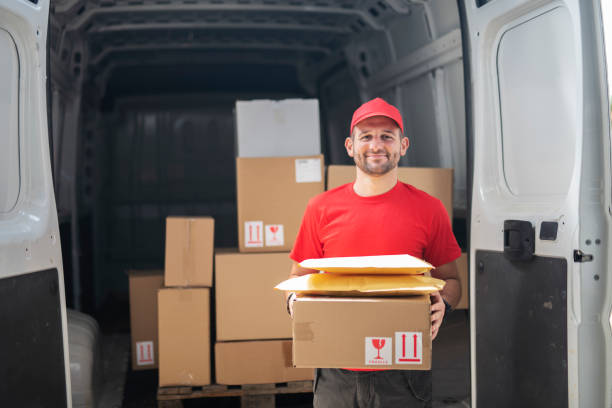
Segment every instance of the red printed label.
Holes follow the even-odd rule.
[[[422,355],[422,332],[395,332],[396,350],[396,364],[420,364],[423,362]]]
[[[392,337],[365,337],[365,365],[392,365]]]
[[[154,365],[154,356],[153,341],[145,341],[143,342],[136,342],[137,365]]]
[[[274,225],[265,225],[265,246],[284,246],[284,229],[282,224],[276,224]]]
[[[264,230],[263,225],[263,221],[246,221],[245,224],[245,241],[245,247],[263,247],[264,243],[263,238]]]

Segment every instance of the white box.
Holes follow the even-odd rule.
[[[316,155],[321,154],[319,108],[317,99],[288,99],[280,101],[266,100],[236,101],[236,115],[237,157],[278,157]]]

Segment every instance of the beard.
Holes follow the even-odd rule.
[[[368,175],[379,176],[386,174],[397,166],[399,161],[400,156],[398,152],[383,152],[377,153],[372,152],[360,153],[354,152],[354,161],[358,168]],[[386,155],[387,159],[377,163],[367,158],[367,154],[381,154],[381,153]]]

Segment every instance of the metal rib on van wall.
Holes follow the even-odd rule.
[[[342,16],[351,15],[357,16],[371,29],[380,30],[384,29],[379,20],[369,12],[367,7],[359,8],[364,3],[375,3],[373,2],[365,2],[355,3],[355,8],[347,8],[335,6],[309,5],[275,4],[271,5],[261,0],[258,4],[245,4],[237,2],[227,3],[192,3],[186,4],[181,1],[169,1],[164,4],[153,2],[140,1],[136,4],[125,3],[126,5],[105,4],[101,7],[95,6],[85,9],[81,14],[66,25],[67,31],[73,31],[81,29],[91,20],[100,15],[142,12],[174,12],[179,11],[183,12],[214,11],[234,11],[241,12],[245,11],[260,12],[305,13],[318,13]]]
[[[380,92],[404,82],[408,81],[435,69],[461,59],[462,58],[461,37],[460,29],[456,29],[412,53],[400,59],[393,65],[389,66],[373,76],[367,83],[367,88],[375,93]]]
[[[307,54],[315,54],[323,56],[331,54],[334,49],[338,49],[343,39],[329,36],[311,35],[307,37],[299,36],[282,36],[282,33],[253,37],[249,33],[241,34],[229,32],[222,35],[212,34],[205,32],[174,32],[140,32],[92,39],[90,43],[90,65],[95,65],[100,63],[111,54],[123,52],[143,51],[186,50],[221,50],[230,52],[240,53],[246,50],[283,50],[291,53],[298,51]]]
[[[317,31],[343,34],[362,31],[369,28],[360,26],[357,16],[347,15],[341,16],[324,13],[292,13],[270,12],[263,10],[258,12],[238,11],[186,11],[177,9],[172,11],[134,11],[127,13],[115,13],[101,15],[91,20],[86,29],[87,33],[93,33],[138,30],[167,29],[199,29],[222,30],[232,29],[237,30],[260,30]]]

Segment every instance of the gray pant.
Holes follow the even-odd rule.
[[[313,388],[314,396],[313,408],[353,408],[388,407],[392,408],[399,407],[431,407],[432,395],[432,382],[431,371],[388,370],[380,371],[354,371],[339,369],[316,369]]]

